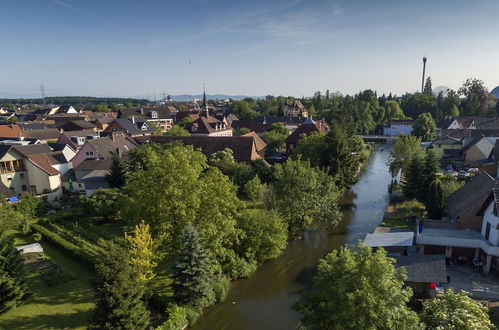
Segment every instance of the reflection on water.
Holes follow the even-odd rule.
[[[193,328],[210,330],[221,329],[293,329],[299,321],[299,315],[292,307],[293,303],[299,299],[301,291],[310,285],[318,260],[334,249],[346,243],[353,244],[375,228],[381,221],[388,202],[388,189],[391,179],[387,165],[389,146],[383,144],[382,149],[378,146],[364,169],[359,181],[354,187],[343,196],[341,209],[343,216],[342,221],[333,229],[317,229],[306,231],[303,239],[290,242],[284,254],[280,257],[259,267],[257,271],[250,278],[233,282],[229,293],[225,302],[209,308],[198,321]]]

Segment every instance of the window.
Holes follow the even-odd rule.
[[[26,191],[27,190],[27,186],[26,185],[22,185],[22,191]]]
[[[93,156],[94,154],[94,152],[93,151],[89,151],[89,153],[87,150],[86,155],[87,156]]]
[[[489,240],[491,227],[491,224],[487,222],[486,226],[485,237],[486,240]]]
[[[20,173],[20,178],[23,179],[25,178],[25,174],[24,173]]]

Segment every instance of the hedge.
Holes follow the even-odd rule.
[[[36,231],[42,234],[42,239],[54,245],[59,248],[65,253],[69,256],[86,265],[91,268],[95,268],[95,259],[88,253],[76,245],[66,240],[57,234],[52,232],[44,227],[38,224],[32,224],[31,227]]]

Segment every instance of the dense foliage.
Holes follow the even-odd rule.
[[[0,235],[0,314],[21,304],[27,296],[27,286],[25,282],[25,271],[23,261],[18,250],[14,247],[12,238],[2,233]]]
[[[301,324],[310,329],[394,329],[421,329],[417,315],[406,306],[412,294],[411,288],[403,288],[403,284],[406,277],[404,270],[395,268],[393,264],[394,259],[388,258],[384,250],[380,249],[374,252],[368,247],[358,244],[357,246],[335,250],[319,262],[318,273],[314,278],[312,290],[306,293],[302,301],[297,304],[297,308],[302,315]]]
[[[138,278],[140,271],[130,263],[130,255],[120,247],[114,244],[108,244],[106,253],[102,256],[97,265],[98,284],[96,294],[96,308],[94,314],[92,328],[97,329],[147,329],[149,324],[149,313],[143,300],[144,294],[144,287]]]
[[[447,290],[444,294],[440,295],[433,299],[426,300],[423,304],[423,310],[421,314],[421,319],[427,329],[435,330],[440,329],[470,330],[475,329],[497,329],[489,319],[488,310],[484,305],[470,298],[468,294],[463,291],[459,292],[455,292],[451,290]]]

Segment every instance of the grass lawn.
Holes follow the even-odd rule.
[[[45,253],[45,257],[73,276],[76,279],[54,287],[50,287],[42,280],[40,275],[31,270],[28,271],[28,277],[27,281],[30,288],[31,295],[24,304],[0,316],[0,329],[84,329],[88,325],[94,306],[94,292],[92,284],[95,275],[89,269],[70,258],[48,243],[42,242]],[[31,237],[17,235],[15,245],[32,243]]]
[[[414,229],[416,225],[414,221],[410,219],[413,215],[419,218],[426,218],[426,213],[425,206],[421,203],[417,201],[411,200],[413,201],[407,201],[393,205],[389,205],[386,212],[383,220],[380,226],[385,227],[399,228]]]

